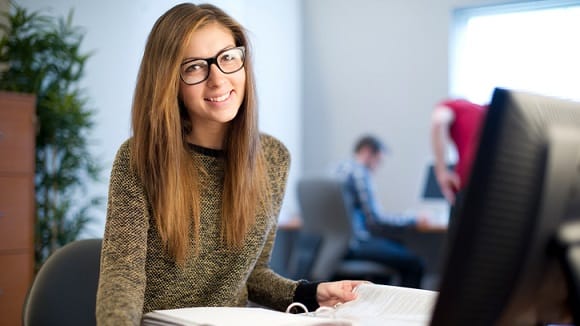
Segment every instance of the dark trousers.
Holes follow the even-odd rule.
[[[424,263],[422,259],[410,251],[400,243],[384,238],[372,237],[366,240],[357,241],[356,245],[351,246],[345,258],[352,259],[371,260],[385,265],[397,271],[401,278],[401,286],[407,287],[420,288],[422,279],[424,272]]]

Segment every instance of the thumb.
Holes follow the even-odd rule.
[[[350,291],[345,289],[343,289],[341,297],[342,301],[346,302],[349,301],[353,300],[356,298],[356,294],[351,290]]]
[[[453,191],[449,188],[445,188],[442,192],[444,196],[449,203],[453,205],[455,200],[455,195]]]

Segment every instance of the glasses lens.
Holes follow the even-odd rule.
[[[243,67],[244,63],[244,52],[242,48],[232,48],[221,53],[217,58],[217,63],[220,69],[225,73],[231,73],[235,72],[239,70]]]
[[[224,73],[229,74],[239,71],[244,65],[244,57],[245,55],[243,47],[239,47],[235,48],[229,49],[218,54],[218,56],[214,58],[202,59],[195,59],[182,63],[180,69],[180,75],[182,80],[187,84],[192,85],[200,83],[206,80],[209,76],[210,65],[215,62],[220,70]]]
[[[201,82],[207,78],[209,69],[208,64],[205,60],[191,60],[193,61],[186,62],[181,65],[181,69],[180,73],[183,80],[186,84],[195,84]]]

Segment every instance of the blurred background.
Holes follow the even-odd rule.
[[[391,146],[392,154],[378,179],[385,207],[399,211],[416,206],[420,198],[424,167],[429,160],[428,127],[432,104],[448,94],[448,56],[450,19],[453,8],[490,1],[368,1],[354,3],[347,1],[311,1],[289,0],[272,2],[263,0],[231,1],[209,1],[222,7],[240,21],[249,31],[254,49],[260,111],[260,123],[262,130],[281,139],[292,153],[292,166],[286,200],[280,218],[282,223],[298,214],[294,188],[300,175],[323,173],[335,162],[350,155],[353,142],[361,133],[372,132],[383,138]],[[82,45],[83,50],[94,52],[86,64],[86,73],[81,83],[90,99],[89,106],[96,110],[96,124],[91,133],[91,150],[105,168],[100,181],[90,186],[91,193],[106,195],[111,164],[119,146],[130,134],[130,109],[136,76],[146,38],[155,20],[169,8],[181,1],[120,1],[106,0],[99,2],[80,0],[19,0],[17,4],[30,10],[41,10],[56,16],[64,16],[74,9],[73,23],[84,28],[86,32]],[[91,224],[85,235],[89,237],[102,235],[105,214],[103,202],[100,212],[101,220]],[[2,0],[4,8],[8,8],[8,0]]]
[[[401,211],[422,209],[426,204],[429,209],[444,210],[446,205],[443,201],[427,202],[422,196],[428,165],[431,161],[429,134],[430,115],[435,103],[451,95],[464,96],[481,103],[486,102],[493,86],[501,82],[488,81],[482,86],[458,82],[458,68],[461,42],[458,33],[465,30],[469,16],[492,8],[507,1],[478,0],[400,1],[287,0],[274,2],[263,0],[209,1],[220,6],[236,18],[248,29],[254,49],[260,111],[260,125],[262,130],[281,139],[291,151],[292,164],[285,202],[280,218],[281,224],[299,214],[295,191],[296,182],[301,176],[326,173],[339,161],[350,156],[354,142],[363,133],[374,133],[388,144],[390,153],[383,168],[378,171],[377,184],[383,206],[388,210]],[[86,90],[90,106],[96,110],[95,125],[90,136],[91,142],[90,150],[104,165],[101,181],[90,186],[90,191],[100,195],[106,195],[111,164],[118,147],[130,134],[130,109],[137,72],[146,38],[155,20],[169,8],[182,1],[118,0],[89,1],[85,0],[18,0],[17,4],[31,10],[41,10],[57,16],[64,16],[74,9],[73,24],[83,27],[86,33],[82,45],[83,51],[94,52],[86,64],[86,73],[80,84]],[[508,47],[523,48],[522,39],[515,39],[494,49],[481,42],[475,42],[488,52],[509,53]],[[101,236],[104,224],[104,201],[98,215],[102,218],[87,229],[86,236]],[[517,72],[524,79],[544,79],[533,68],[542,62],[533,59],[532,66]],[[519,6],[541,6],[554,1],[519,1]],[[579,75],[577,64],[560,69],[568,76]],[[547,70],[553,72],[557,60],[544,56]],[[477,61],[466,67],[479,67],[480,71],[489,71],[492,64],[486,66]],[[462,45],[485,57],[480,49]],[[8,0],[1,0],[3,7],[8,9]],[[473,77],[477,72],[468,71],[463,74]],[[577,57],[578,52],[568,51],[569,55]],[[551,46],[549,53],[559,52]],[[575,1],[555,1],[564,4]],[[458,85],[470,85],[467,90]]]

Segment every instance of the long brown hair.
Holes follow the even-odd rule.
[[[267,191],[264,161],[260,144],[251,51],[245,31],[241,25],[219,8],[208,4],[199,5],[184,3],[173,7],[157,20],[148,38],[139,72],[133,101],[132,114],[133,139],[131,145],[133,165],[141,179],[148,195],[157,229],[166,248],[178,263],[183,263],[189,252],[190,237],[194,236],[194,252],[199,250],[200,201],[198,184],[199,172],[195,162],[188,150],[185,137],[192,129],[188,114],[179,98],[179,66],[184,54],[184,48],[193,32],[211,23],[218,23],[230,30],[237,46],[246,46],[245,70],[246,82],[244,98],[236,117],[230,122],[223,145],[225,165],[221,227],[223,241],[230,247],[241,246]]]

